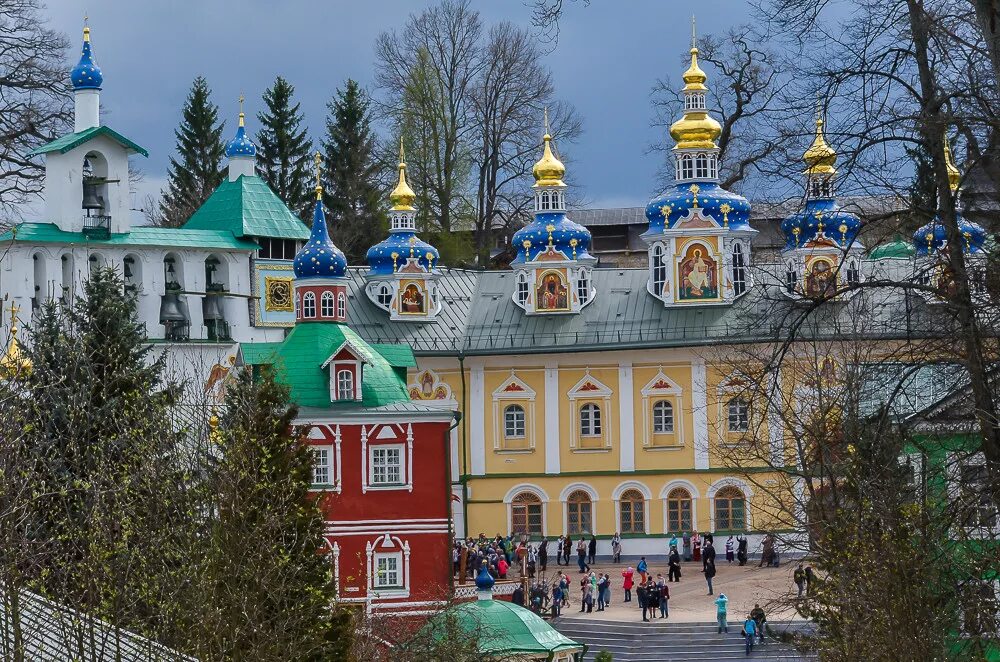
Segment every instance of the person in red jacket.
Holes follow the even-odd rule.
[[[624,602],[631,602],[631,590],[634,584],[634,570],[630,565],[627,569],[622,571],[624,597]]]

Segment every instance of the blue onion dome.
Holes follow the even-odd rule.
[[[491,592],[495,582],[494,578],[492,577],[487,568],[487,564],[484,560],[476,577],[475,582],[478,590],[482,592]]]
[[[699,210],[701,214],[712,218],[722,227],[740,231],[753,230],[749,224],[751,204],[743,197],[721,187],[717,182],[684,183],[674,184],[662,195],[650,201],[647,205],[645,214],[649,222],[649,228],[644,235],[655,235],[672,228],[693,209]]]
[[[512,241],[518,252],[511,264],[519,264],[532,261],[541,253],[552,251],[560,253],[566,260],[596,260],[589,252],[592,240],[591,233],[585,227],[570,220],[564,212],[537,213],[533,221],[513,234]]]
[[[294,274],[297,279],[314,278],[342,278],[346,275],[347,261],[343,252],[333,244],[329,236],[321,198],[322,187],[316,186],[317,197],[311,231],[309,239],[295,257],[293,262]]]
[[[226,156],[230,158],[237,157],[256,157],[257,148],[247,135],[245,128],[245,116],[241,109],[239,116],[239,122],[237,131],[235,137],[227,145],[225,152]],[[243,100],[241,96],[241,105]]]
[[[74,90],[94,89],[99,91],[103,83],[103,74],[94,59],[90,39],[90,27],[85,25],[83,32],[83,45],[81,58],[79,62],[70,72],[71,81]]]
[[[802,211],[791,215],[782,221],[781,228],[786,240],[785,250],[799,248],[811,242],[821,242],[847,249],[854,245],[862,225],[861,219],[856,215],[840,208],[833,199],[829,198],[809,199]]]
[[[942,249],[947,244],[947,237],[945,227],[939,219],[935,219],[918,229],[913,235],[913,243],[917,255],[921,256],[932,255]],[[966,253],[983,253],[987,235],[986,231],[979,225],[966,219],[959,214],[958,221],[958,227],[963,239],[962,251]]]

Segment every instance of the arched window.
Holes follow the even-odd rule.
[[[821,193],[820,192],[820,182],[817,180],[813,180],[811,184],[811,191],[813,197],[820,197]]]
[[[590,292],[589,275],[586,270],[581,270],[577,283],[577,294],[579,302],[581,306],[586,303],[589,299]]]
[[[580,432],[581,436],[601,436],[602,432],[601,413],[600,407],[595,404],[589,403],[582,406],[580,410]]]
[[[695,176],[699,178],[708,178],[708,160],[706,154],[702,153],[698,153],[696,160],[696,169]]]
[[[653,428],[654,434],[669,434],[674,432],[674,417],[672,403],[668,401],[657,401],[653,407]]]
[[[512,501],[510,506],[511,512],[511,527],[514,534],[525,534],[531,537],[535,538],[543,536],[542,505],[541,499],[532,492],[520,492]]]
[[[321,316],[325,318],[334,317],[334,298],[332,292],[326,291],[321,294],[321,304],[320,308]]]
[[[749,406],[745,399],[737,397],[730,400],[727,405],[727,428],[729,432],[738,433],[745,433],[749,428]]]
[[[337,317],[341,319],[346,318],[346,298],[344,292],[339,292],[337,298]]]
[[[651,258],[654,293],[658,296],[663,296],[667,275],[667,266],[664,259],[664,250],[661,245],[657,244],[652,247]]]
[[[741,531],[746,529],[746,511],[744,494],[736,487],[729,486],[719,490],[714,499],[715,521],[715,531]]]
[[[732,276],[734,296],[740,296],[746,291],[747,287],[746,263],[743,246],[739,243],[733,244],[732,255]]]
[[[667,531],[671,533],[678,533],[686,531],[690,531],[693,529],[692,506],[692,500],[690,492],[683,488],[674,488],[669,493],[667,499]]]
[[[540,195],[541,206],[541,210],[550,210],[550,195],[548,191],[542,191]]]
[[[337,396],[338,400],[355,400],[355,390],[354,388],[355,382],[353,373],[349,370],[344,369],[337,372]]]
[[[846,280],[849,285],[856,285],[860,283],[860,272],[857,260],[852,258],[848,260],[846,267]]]
[[[561,210],[565,208],[564,195],[562,191],[557,191],[552,193],[553,199],[553,209]]]
[[[637,489],[628,489],[619,497],[620,532],[624,534],[638,534],[645,533],[645,503],[643,495]]]
[[[504,436],[509,439],[520,439],[525,437],[525,411],[523,407],[519,405],[508,405],[504,410]]]
[[[567,532],[572,535],[589,533],[593,533],[592,502],[588,493],[582,490],[576,490],[569,495],[567,499]]]
[[[316,300],[314,292],[306,292],[302,299],[303,318],[316,318]]]
[[[694,165],[693,158],[690,154],[686,154],[681,157],[682,169],[682,179],[688,179],[693,178],[694,172]]]
[[[523,273],[518,274],[516,296],[518,304],[523,305],[526,303],[529,294],[528,279],[527,274]]]
[[[713,154],[709,154],[709,176],[714,179],[718,178],[718,164],[717,155]]]
[[[377,295],[377,300],[380,306],[388,308],[391,302],[392,295],[390,290],[387,285],[380,285]]]
[[[795,293],[798,286],[798,273],[793,261],[787,261],[785,267],[785,284],[786,290],[790,293]]]

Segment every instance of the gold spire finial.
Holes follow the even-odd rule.
[[[690,51],[690,66],[682,75],[685,85],[683,89],[685,100],[685,115],[670,127],[670,135],[676,141],[679,148],[706,149],[713,149],[717,147],[715,142],[721,134],[721,125],[707,113],[706,96],[708,89],[705,84],[708,75],[699,67],[695,16],[692,16],[692,41]]]
[[[958,190],[961,177],[961,174],[954,162],[947,133],[946,131],[943,139],[945,159],[946,168],[948,176],[949,184],[951,191],[954,192]]]
[[[815,174],[832,175],[836,173],[834,166],[837,158],[837,152],[826,142],[823,128],[824,124],[822,109],[822,100],[818,98],[817,103],[815,138],[812,144],[802,156],[807,165],[806,174]]]
[[[244,127],[244,116],[245,118],[243,107],[244,102],[245,98],[242,92],[241,93],[238,100],[239,102],[239,127]]]
[[[83,38],[84,42],[90,42],[89,16],[85,13],[84,19]]]
[[[321,174],[322,162],[322,157],[320,151],[317,150],[314,157],[316,185],[315,187],[316,195],[316,199],[320,200],[322,196]]]
[[[561,187],[566,186],[562,180],[566,170],[564,164],[554,156],[551,147],[552,138],[550,134],[547,107],[545,107],[543,117],[544,126],[543,145],[543,154],[541,159],[534,164],[532,172],[535,180],[535,187],[548,186],[556,186]]]
[[[403,139],[401,135],[400,140],[400,145],[398,171],[398,181],[396,186],[390,194],[389,199],[392,205],[391,209],[394,211],[414,211],[413,204],[416,198],[416,195],[407,183],[405,173],[407,168],[404,158],[404,152]]]
[[[692,31],[691,48],[696,50],[696,16],[693,14],[691,18],[691,33]]]

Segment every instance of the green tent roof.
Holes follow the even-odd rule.
[[[305,224],[287,208],[285,204],[260,177],[242,175],[235,181],[225,180],[191,217],[183,227],[192,230],[226,230],[239,237],[268,237],[290,239],[307,239],[310,231]]]
[[[300,406],[327,407],[339,405],[330,401],[329,378],[328,369],[322,367],[323,363],[346,342],[358,353],[365,362],[362,373],[362,406],[375,407],[397,402],[409,400],[405,380],[382,355],[347,326],[342,324],[329,322],[310,322],[296,325],[276,352],[279,378],[291,388],[291,400]]]
[[[915,254],[915,249],[912,243],[903,239],[901,235],[897,234],[891,242],[878,246],[871,250],[869,257],[874,260],[885,259],[908,259]]]
[[[427,636],[438,638],[445,636],[456,628],[478,639],[478,652],[489,658],[498,658],[505,655],[520,655],[554,653],[575,649],[585,652],[586,647],[562,634],[533,612],[507,601],[487,599],[461,603],[431,617],[423,628],[423,633]]]
[[[240,349],[244,363],[251,365],[257,365],[273,363],[278,349],[282,346],[282,342],[262,342],[250,343],[240,343]]]
[[[53,152],[65,153],[99,135],[106,135],[128,149],[148,157],[148,151],[127,138],[106,126],[90,127],[80,132],[68,134],[37,148],[29,154],[33,156]]]
[[[112,233],[108,239],[89,237],[81,232],[69,232],[61,229],[53,223],[26,223],[17,225],[0,236],[0,242],[55,243],[68,245],[121,246],[155,246],[171,248],[190,248],[229,249],[245,251],[253,251],[259,248],[256,243],[236,238],[231,232],[223,230],[193,230],[144,226],[138,226],[125,233]]]

